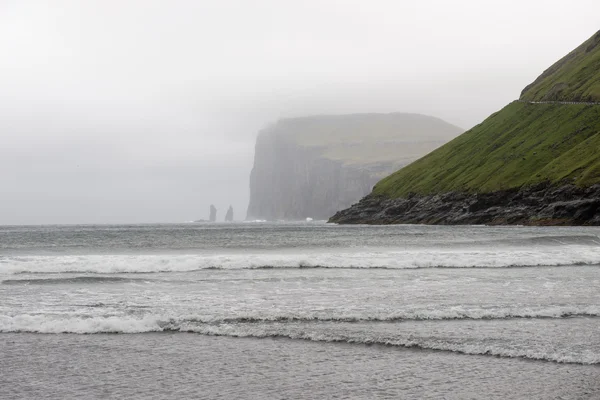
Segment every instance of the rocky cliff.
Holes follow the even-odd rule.
[[[348,209],[338,212],[331,218],[331,222],[359,224],[438,224],[442,225],[475,224],[501,225],[506,224],[529,225],[600,225],[600,184],[584,188],[573,185],[556,186],[549,184],[541,184],[533,186],[525,186],[521,188],[485,193],[450,192],[425,196],[415,195],[392,199],[369,195]]]
[[[377,183],[371,194],[353,207],[336,213],[329,221],[341,223],[353,223],[514,224],[600,225],[600,119],[600,31],[548,69],[522,92],[520,99],[493,114],[480,124],[443,146]]]
[[[311,117],[282,120],[259,133],[256,144],[254,165],[250,177],[250,201],[246,219],[286,220],[326,219],[337,210],[348,207],[370,191],[375,183],[384,176],[402,167],[458,135],[463,130],[436,118],[414,114],[365,114]]]

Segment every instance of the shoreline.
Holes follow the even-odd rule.
[[[338,212],[327,222],[342,224],[362,224],[379,225],[402,224],[453,225],[493,225],[554,226],[600,226],[600,184],[585,188],[569,185],[556,186],[547,184],[486,193],[453,192],[428,195],[410,195],[405,198],[392,199],[369,195],[349,208]]]

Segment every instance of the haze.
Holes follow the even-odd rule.
[[[229,204],[234,206],[235,219],[244,219],[248,200],[248,179],[252,165],[255,135],[262,127],[280,118],[317,114],[371,112],[415,112],[436,116],[467,129],[519,96],[520,90],[550,65],[597,31],[600,3],[596,0],[572,1],[567,9],[582,11],[568,14],[564,1],[331,1],[184,1],[132,0],[126,1],[0,0],[0,199],[0,224],[180,222],[208,217],[209,204],[216,204],[221,221]]]

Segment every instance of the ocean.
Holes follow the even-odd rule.
[[[600,399],[600,228],[577,227],[389,226],[339,226],[316,221],[303,223],[258,223],[142,225],[0,226],[0,399],[84,399],[109,398],[148,399],[371,399]]]

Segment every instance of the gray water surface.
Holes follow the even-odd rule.
[[[0,398],[496,398],[501,399],[600,398],[600,242],[597,228],[370,226],[339,226],[320,223],[0,227]]]

